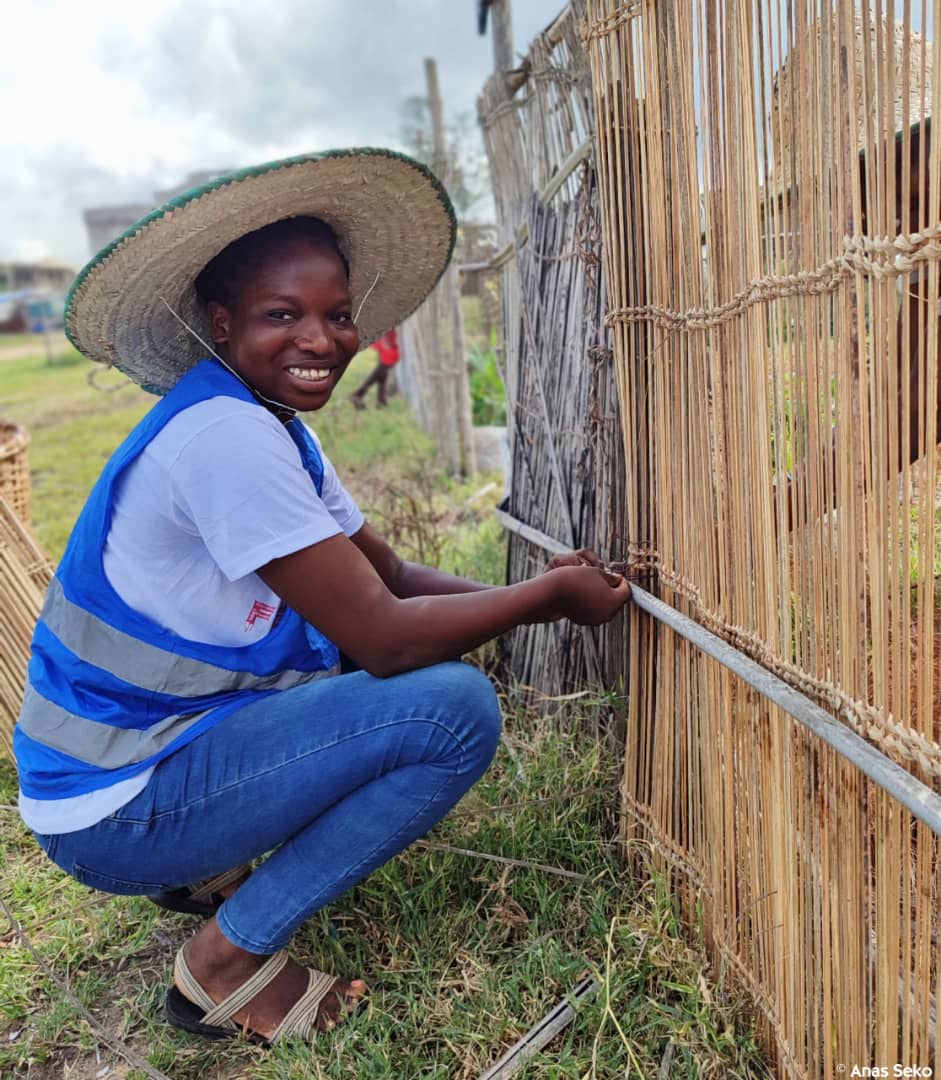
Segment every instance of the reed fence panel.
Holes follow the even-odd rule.
[[[938,105],[931,40],[941,12],[939,3],[793,4],[777,0],[584,0],[581,34],[592,72],[609,327],[623,412],[627,528],[633,562],[655,572],[658,594],[811,697],[936,791],[941,777],[939,678],[941,548],[938,525],[939,347],[941,148],[929,130]],[[720,979],[733,979],[751,995],[778,1071],[782,1076],[899,1075],[895,1066],[938,1070],[940,839],[853,766],[706,656],[634,610],[624,662],[630,693],[624,781],[625,842],[652,844],[679,891],[686,917],[703,931]]]
[[[531,45],[524,62],[525,81],[512,95],[499,72],[484,85],[478,106],[494,186],[498,234],[504,247],[494,260],[502,277],[504,320],[504,364],[512,470],[503,520],[511,529],[507,579],[521,581],[542,570],[548,558],[544,548],[521,535],[520,524],[535,528],[570,547],[593,547],[611,560],[627,555],[622,523],[624,481],[621,424],[608,333],[604,325],[605,294],[597,178],[590,153],[593,116],[590,75],[573,11],[569,8]],[[554,624],[520,628],[508,636],[508,663],[517,680],[546,694],[555,694],[579,682],[618,684],[627,618],[621,618],[598,632]],[[617,671],[605,663],[608,656],[617,657]]]

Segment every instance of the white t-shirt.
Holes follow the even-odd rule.
[[[173,417],[126,471],[116,487],[112,522],[103,553],[104,570],[111,585],[126,603],[161,626],[189,640],[230,647],[247,645],[262,639],[272,628],[281,601],[254,572],[268,562],[341,533],[352,537],[365,523],[362,514],[321,449],[324,471],[322,494],[319,498],[288,430],[270,413],[254,404],[227,397],[215,397],[193,405]],[[91,826],[134,798],[146,786],[153,769],[110,787],[64,800],[35,800],[20,794],[20,810],[26,824],[39,833],[63,833]]]

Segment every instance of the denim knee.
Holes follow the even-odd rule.
[[[495,755],[500,740],[502,717],[498,699],[492,683],[480,670],[468,664],[456,662],[440,665],[434,671],[444,677],[449,711],[458,723],[459,730],[464,732],[463,745],[466,767],[478,776],[483,774]]]

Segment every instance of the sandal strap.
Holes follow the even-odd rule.
[[[236,1029],[240,1027],[230,1018],[247,1004],[258,993],[274,979],[287,963],[288,957],[286,950],[282,950],[269,958],[261,968],[220,1003],[216,1004],[191,973],[181,947],[177,954],[174,969],[174,980],[182,992],[195,1004],[205,1011],[201,1022],[205,1025]]]
[[[205,1024],[222,1026],[226,1022],[237,1027],[231,1017],[242,1009],[277,976],[287,963],[288,955],[284,949],[269,958],[257,972],[232,992],[229,996],[206,1012],[202,1022]]]
[[[174,967],[174,980],[179,988],[190,1000],[204,1011],[201,1024],[240,1031],[240,1026],[231,1018],[241,1010],[282,971],[288,961],[288,951],[282,950],[270,957],[256,973],[217,1005],[191,973],[181,947],[177,954]],[[338,981],[334,976],[309,968],[307,989],[289,1010],[270,1038],[272,1044],[285,1037],[297,1034],[307,1039],[315,1026],[320,1006]]]
[[[290,1009],[271,1036],[271,1042],[274,1043],[287,1036],[299,1035],[306,1040],[315,1026],[321,1003],[334,987],[337,981],[334,976],[312,969],[308,969],[308,986],[305,992]]]
[[[238,880],[251,870],[251,864],[243,864],[215,876],[190,888],[190,899],[196,901],[210,900],[213,894]]]
[[[216,1008],[216,1004],[206,992],[202,986],[195,978],[189,968],[181,947],[176,954],[173,975],[174,982],[180,990],[187,998],[204,1011],[206,1015]],[[230,1019],[219,1024],[223,1028],[237,1029],[237,1025]]]

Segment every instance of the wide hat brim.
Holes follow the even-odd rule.
[[[211,342],[206,309],[195,293],[194,281],[205,265],[232,241],[267,224],[292,216],[307,215],[321,218],[332,226],[350,266],[351,292],[362,348],[373,342],[410,315],[430,293],[449,263],[456,236],[456,220],[446,190],[425,166],[394,151],[358,147],[284,159],[229,174],[182,194],[146,216],[97,254],[78,275],[66,300],[65,331],[78,350],[92,360],[115,366],[147,390],[162,395],[209,350],[196,338]]]

